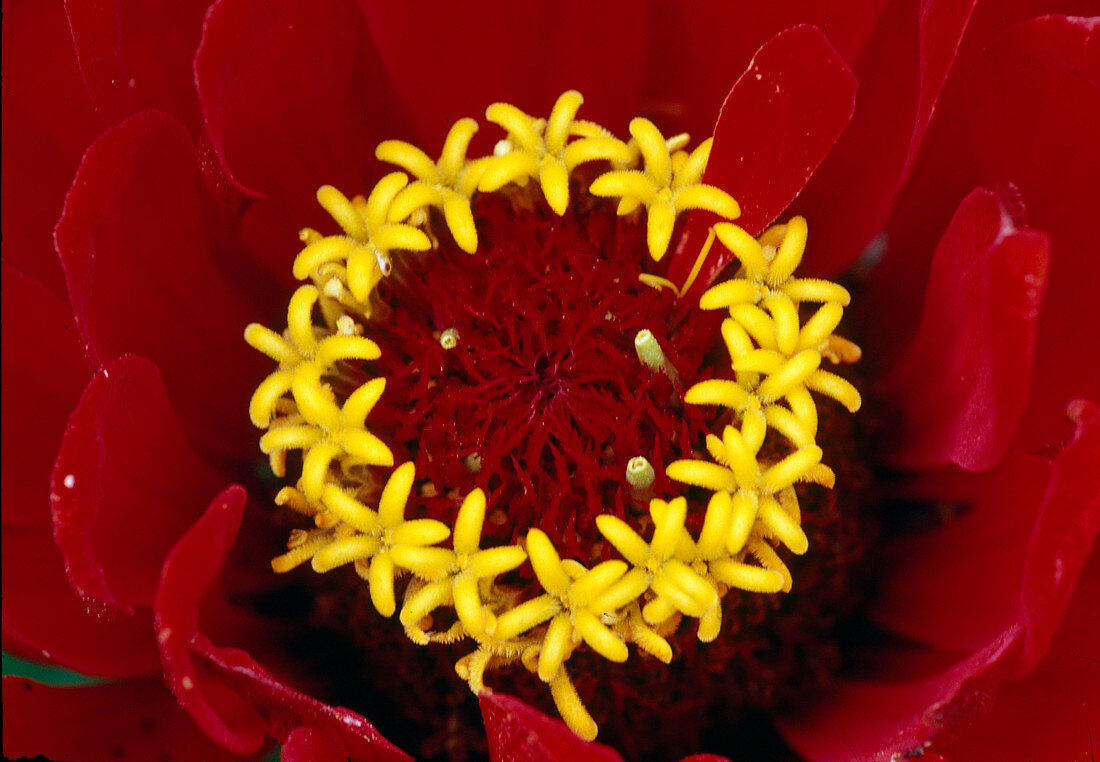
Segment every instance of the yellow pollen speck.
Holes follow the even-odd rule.
[[[520,664],[546,684],[562,718],[581,738],[594,739],[598,730],[566,670],[572,654],[583,649],[613,662],[628,662],[632,646],[645,654],[638,669],[673,660],[672,638],[684,620],[698,619],[696,635],[705,644],[721,636],[723,597],[730,588],[764,595],[791,591],[794,581],[783,557],[810,552],[798,496],[803,489],[833,488],[836,477],[818,443],[819,398],[829,398],[855,413],[862,401],[852,383],[820,366],[859,361],[861,348],[835,333],[851,300],[847,289],[829,281],[795,277],[808,243],[808,222],[797,216],[754,237],[731,221],[741,215],[737,202],[722,190],[702,183],[713,139],[688,150],[688,135],[666,138],[649,119],[632,119],[625,142],[597,123],[576,119],[584,98],[567,90],[543,119],[507,103],[490,104],[485,118],[506,132],[489,156],[467,157],[478,124],[470,118],[455,121],[436,160],[404,140],[379,143],[375,156],[401,169],[383,176],[367,195],[350,198],[326,184],[316,198],[338,229],[333,235],[303,228],[292,272],[303,283],[289,299],[285,331],[249,324],[244,340],[276,364],[251,397],[248,416],[262,430],[260,445],[277,477],[287,477],[288,451],[301,450],[300,470],[274,498],[309,525],[290,532],[286,552],[270,561],[277,574],[305,566],[320,574],[347,567],[367,585],[373,606],[384,618],[396,615],[410,641],[421,646],[470,640],[473,648],[454,668],[476,694],[486,690],[485,675],[493,669]],[[721,243],[737,260],[727,279],[709,286],[698,300],[700,310],[722,310],[725,317],[714,340],[729,357],[686,391],[652,330],[641,330],[633,339],[641,366],[668,375],[678,389],[673,404],[716,406],[715,425],[702,442],[663,443],[650,454],[672,481],[710,492],[705,508],[688,493],[654,496],[657,474],[649,458],[639,453],[627,462],[624,475],[637,506],[648,505],[648,517],[601,515],[595,519],[601,542],[618,556],[589,567],[592,559],[563,559],[548,534],[534,527],[516,544],[482,548],[486,511],[494,535],[509,522],[504,505],[489,506],[481,488],[463,496],[452,524],[405,514],[423,510],[420,500],[454,494],[416,475],[412,462],[394,467],[394,455],[382,434],[368,428],[366,419],[383,398],[387,381],[368,372],[383,350],[376,341],[391,307],[375,297],[375,288],[412,252],[431,252],[449,235],[454,245],[471,254],[478,250],[477,194],[504,193],[527,209],[539,193],[555,217],[591,204],[573,178],[575,168],[590,161],[606,163],[586,193],[615,200],[617,215],[645,214],[647,252],[654,262],[668,253],[680,213],[703,208],[726,220],[713,226],[682,287],[655,273],[639,273],[641,283],[682,297],[690,291],[713,247]],[[529,560],[539,591],[523,594],[509,578]],[[440,348],[458,349],[460,334],[454,327],[439,332]],[[469,474],[482,472],[482,455],[472,451],[461,460]]]

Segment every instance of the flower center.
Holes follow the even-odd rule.
[[[576,116],[582,97],[571,90],[559,99],[547,119],[536,119],[507,104],[490,105],[485,116],[508,132],[491,157],[465,157],[477,125],[467,118],[454,124],[437,162],[406,142],[385,141],[376,154],[406,170],[384,176],[367,197],[348,198],[326,185],[317,198],[344,232],[330,237],[307,229],[292,271],[304,284],[291,296],[285,333],[249,325],[245,340],[280,364],[253,396],[249,411],[276,476],[296,475],[275,500],[313,519],[313,528],[293,531],[286,553],[271,562],[278,573],[308,562],[318,574],[350,565],[364,582],[378,615],[397,618],[414,644],[469,642],[455,669],[475,693],[485,690],[486,670],[520,665],[545,684],[565,722],[582,737],[593,739],[598,730],[570,676],[569,663],[626,663],[634,646],[636,670],[654,671],[684,651],[686,638],[714,642],[744,597],[789,592],[794,581],[784,557],[806,554],[811,540],[803,526],[803,503],[836,482],[818,437],[832,410],[821,397],[858,410],[859,394],[850,383],[820,365],[858,360],[859,348],[833,334],[850,296],[840,285],[793,276],[806,246],[807,222],[797,217],[754,238],[729,221],[715,225],[692,274],[717,240],[737,258],[741,269],[694,301],[660,271],[682,212],[701,208],[730,221],[740,214],[735,200],[702,182],[711,140],[686,153],[686,135],[667,139],[647,119],[632,120],[629,143]]]
[[[393,442],[436,491],[425,503],[430,517],[453,521],[455,495],[481,488],[498,515],[482,531],[493,544],[518,541],[536,527],[561,540],[560,552],[590,563],[593,547],[601,538],[594,519],[601,514],[629,515],[640,495],[653,493],[653,484],[633,488],[627,477],[628,464],[635,459],[651,462],[668,490],[664,467],[705,435],[709,411],[681,403],[687,383],[693,381],[714,343],[716,316],[696,312],[690,321],[671,291],[660,292],[639,281],[646,230],[636,223],[617,224],[613,205],[602,200],[560,217],[540,209],[517,209],[510,197],[498,192],[475,202],[481,245],[472,256],[445,241],[427,257],[403,259],[400,275],[379,285],[379,300],[389,308],[384,331],[374,333],[382,352],[371,371],[387,378],[386,409],[372,414],[372,424],[393,432]],[[669,373],[643,364],[635,344],[641,333],[668,358]],[[671,367],[684,367],[685,374],[672,374]]]

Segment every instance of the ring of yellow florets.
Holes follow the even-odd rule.
[[[548,119],[536,119],[508,104],[492,104],[485,116],[508,133],[491,156],[469,160],[466,154],[477,123],[463,118],[449,132],[438,162],[403,141],[384,141],[376,156],[405,170],[383,176],[368,196],[349,199],[329,185],[318,190],[317,199],[344,232],[329,237],[307,228],[292,273],[305,281],[290,300],[286,331],[280,334],[253,323],[245,331],[246,342],[280,364],[256,389],[249,411],[276,476],[286,477],[287,450],[302,450],[302,476],[275,496],[277,502],[314,519],[314,529],[292,531],[287,552],[271,562],[277,573],[309,561],[318,574],[350,563],[368,584],[373,605],[386,618],[397,612],[394,576],[411,572],[398,618],[415,644],[472,639],[477,646],[455,669],[479,693],[488,667],[520,661],[548,685],[563,719],[581,737],[594,738],[598,730],[572,685],[565,666],[574,650],[584,646],[616,663],[627,660],[629,642],[667,664],[674,654],[667,639],[685,617],[698,619],[698,639],[708,643],[720,634],[722,597],[730,587],[767,594],[791,590],[792,576],[773,546],[781,544],[796,555],[808,551],[794,484],[807,481],[831,488],[835,478],[816,442],[818,411],[812,392],[833,398],[853,412],[860,407],[860,395],[846,380],[819,367],[824,356],[835,363],[858,360],[859,347],[833,334],[850,299],[846,289],[827,281],[793,277],[806,245],[807,223],[799,216],[754,238],[729,221],[714,225],[692,277],[716,238],[741,262],[737,275],[703,293],[700,308],[729,310],[720,330],[736,377],[703,381],[687,390],[685,403],[725,407],[730,423],[705,438],[712,460],[684,459],[667,465],[670,479],[712,492],[697,538],[684,527],[690,505],[683,495],[649,502],[653,528],[649,542],[621,518],[598,516],[598,530],[623,558],[589,567],[561,557],[547,534],[532,528],[521,545],[480,548],[486,496],[476,488],[463,499],[453,527],[428,519],[405,520],[405,508],[416,478],[412,462],[394,469],[373,508],[359,498],[379,491],[375,467],[393,467],[394,456],[385,443],[366,428],[366,419],[384,394],[385,378],[374,378],[338,394],[325,379],[339,376],[343,363],[376,359],[381,351],[364,333],[375,286],[390,273],[394,253],[427,251],[436,246],[428,224],[431,207],[439,210],[456,245],[472,254],[479,244],[470,199],[536,181],[547,204],[559,216],[568,208],[570,175],[578,165],[599,160],[612,166],[588,187],[593,196],[619,198],[618,214],[646,213],[648,254],[656,261],[666,254],[679,213],[703,208],[732,221],[741,211],[726,192],[701,183],[713,140],[685,153],[686,135],[666,139],[646,118],[629,123],[630,142],[621,141],[604,128],[575,118],[583,98],[573,90],[559,97]],[[496,581],[529,559],[543,593],[525,600]],[[671,372],[654,336],[643,330],[635,339],[639,360],[653,372]],[[653,468],[641,454],[629,463],[625,477],[639,491],[653,484]],[[760,456],[769,429],[789,445],[786,457]],[[455,623],[442,633],[429,631],[435,611],[452,608]],[[657,275],[640,276],[654,287],[675,286]],[[821,305],[804,321],[799,310],[806,303]]]

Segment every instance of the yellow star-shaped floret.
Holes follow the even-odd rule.
[[[640,204],[647,208],[647,240],[650,256],[659,261],[667,251],[677,216],[685,210],[706,209],[726,219],[735,219],[741,214],[738,204],[730,195],[718,188],[700,183],[708,161],[713,139],[706,139],[690,155],[674,158],[664,137],[651,121],[639,117],[631,121],[629,129],[645,161],[645,170],[613,170],[598,177],[590,187],[591,194],[602,197],[620,197],[619,214],[629,213]]]
[[[351,201],[333,186],[322,186],[317,193],[318,201],[345,232],[345,236],[328,236],[307,245],[293,262],[293,275],[304,280],[328,262],[346,261],[347,286],[356,300],[365,302],[378,281],[389,273],[391,266],[390,250],[426,251],[431,248],[431,241],[423,231],[399,220],[390,220],[390,211],[396,197],[408,184],[408,176],[401,172],[394,172],[383,177],[373,188],[368,198],[357,197]]]
[[[799,447],[814,439],[817,429],[817,408],[810,394],[812,390],[835,399],[853,412],[861,407],[861,396],[852,384],[836,374],[820,369],[822,354],[816,349],[800,349],[792,356],[783,355],[773,344],[775,322],[757,306],[740,305],[743,309],[738,316],[724,319],[720,331],[736,375],[736,381],[708,380],[691,387],[685,398],[690,404],[718,404],[743,412],[745,408],[763,404],[768,422]],[[783,397],[791,407],[788,412],[775,403]],[[759,348],[760,342],[771,347],[766,349]],[[745,317],[751,310],[758,314]]]
[[[394,579],[397,566],[420,574],[429,557],[444,549],[428,547],[448,538],[450,531],[444,523],[430,519],[406,520],[404,516],[407,502],[415,476],[413,463],[405,463],[393,471],[381,494],[376,512],[331,482],[324,485],[321,501],[341,522],[332,541],[312,557],[312,568],[320,574],[354,561],[361,576],[365,565],[372,602],[380,614],[389,617],[396,611]]]
[[[310,317],[319,293],[314,286],[301,286],[291,299],[288,311],[288,326],[286,338],[258,324],[249,325],[244,335],[249,344],[280,363],[280,367],[260,384],[250,401],[250,415],[255,425],[262,428],[272,426],[260,439],[261,450],[270,455],[277,475],[282,475],[285,450],[300,449],[304,450],[302,484],[306,498],[319,500],[331,460],[337,459],[372,465],[392,465],[393,457],[388,447],[365,427],[365,419],[380,397],[385,385],[385,379],[374,379],[362,385],[339,406],[331,389],[321,378],[333,372],[335,364],[340,361],[377,359],[381,353],[374,341],[358,336],[333,335],[318,339]],[[272,416],[289,391],[293,398],[292,412],[273,426]]]
[[[556,214],[563,215],[569,203],[569,177],[575,167],[586,162],[601,160],[625,162],[631,158],[626,144],[610,135],[594,129],[591,124],[575,122],[575,115],[584,100],[579,92],[571,90],[559,97],[548,120],[535,119],[514,106],[506,103],[494,103],[486,110],[486,118],[504,128],[508,134],[506,140],[499,143],[497,155],[492,158],[481,176],[478,187],[481,192],[493,192],[512,182],[525,182],[529,177],[538,179],[547,203]],[[580,134],[580,139],[568,142],[573,134]]]
[[[627,565],[619,560],[606,561],[589,570],[574,561],[563,562],[546,533],[533,528],[527,535],[527,549],[535,574],[546,593],[543,597],[557,602],[558,610],[551,620],[541,645],[537,673],[544,682],[550,682],[582,639],[595,651],[611,661],[622,662],[628,658],[628,650],[623,640],[599,619],[604,614],[613,611],[637,597],[637,593],[623,598],[623,590],[616,585],[627,571]]]
[[[427,637],[416,623],[441,606],[452,605],[466,632],[476,638],[494,630],[496,622],[491,613],[486,611],[482,598],[481,586],[498,576],[519,567],[526,559],[526,553],[519,546],[508,546],[484,549],[479,548],[486,507],[485,496],[481,489],[474,489],[463,501],[455,522],[453,544],[443,578],[426,584],[408,597],[401,611],[400,620],[413,639],[419,642],[427,642]]]
[[[791,277],[803,256],[807,238],[807,226],[804,217],[794,217],[787,224],[771,227],[758,241],[736,225],[724,222],[713,227],[715,235],[735,255],[742,265],[739,276],[713,286],[702,295],[699,306],[703,309],[728,309],[731,317],[743,326],[762,349],[776,349],[788,357],[804,349],[814,349],[834,360],[851,362],[859,359],[859,349],[853,344],[832,334],[851,299],[848,291],[838,284],[818,279],[798,279]],[[799,307],[803,302],[815,302],[823,304],[804,324],[800,324]]]
[[[476,121],[465,117],[454,124],[446,137],[440,158],[436,163],[422,150],[404,141],[388,140],[380,143],[376,149],[376,158],[399,166],[418,179],[402,190],[394,199],[388,213],[389,222],[405,221],[417,210],[427,206],[434,206],[440,209],[457,244],[466,252],[473,253],[477,247],[478,240],[471,207],[471,198],[488,163],[488,157],[467,162],[466,155],[471,141],[478,128]]]
[[[650,503],[650,511],[654,524],[653,539],[647,544],[639,534],[621,519],[605,514],[596,518],[598,530],[634,568],[627,574],[637,579],[635,586],[643,591],[648,587],[656,595],[642,610],[643,619],[650,624],[659,624],[678,612],[703,620],[700,627],[701,636],[716,636],[721,617],[718,592],[711,582],[690,567],[694,549],[684,526],[687,507],[686,499],[681,497],[668,502],[654,499]]]
[[[726,547],[731,556],[741,553],[753,534],[777,539],[798,555],[808,550],[808,539],[801,527],[797,499],[792,486],[797,481],[831,481],[831,471],[825,470],[828,476],[822,476],[822,449],[813,444],[800,448],[775,463],[763,464],[757,459],[768,428],[762,412],[755,411],[745,417],[740,430],[730,424],[724,428],[722,439],[708,434],[707,447],[716,462],[697,460],[677,460],[667,467],[668,476],[677,481],[732,495],[730,504],[731,518],[726,538]],[[784,566],[776,569],[790,582]]]

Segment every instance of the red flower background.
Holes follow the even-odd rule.
[[[1100,167],[1100,21],[1073,17],[1089,5],[929,0],[829,3],[556,4],[546,8],[504,2],[423,9],[366,0],[280,0],[43,2],[8,2],[3,30],[3,641],[6,652],[110,679],[92,686],[56,687],[4,677],[4,752],[65,758],[218,758],[260,754],[275,738],[286,760],[406,758],[355,712],[323,703],[326,688],[284,648],[294,624],[240,603],[270,597],[285,581],[270,578],[266,500],[233,483],[254,481],[256,434],[247,426],[247,399],[266,366],[239,338],[248,321],[280,324],[298,226],[324,224],[312,194],[321,183],[363,191],[381,174],[372,150],[381,139],[404,137],[435,151],[451,121],[501,99],[541,114],[566,87],[585,93],[584,115],[620,131],[636,113],[699,139],[710,134],[727,92],[707,179],[738,197],[752,232],[790,208],[810,219],[809,269],[831,275],[855,265],[864,284],[853,313],[885,438],[878,445],[885,523],[915,504],[965,507],[953,519],[889,536],[876,551],[881,578],[866,616],[904,639],[849,655],[846,670],[810,708],[773,718],[786,743],[808,759],[861,759],[926,748],[949,759],[1094,759],[1093,724],[1100,734],[1100,556],[1093,549],[1100,520],[1100,354],[1092,290],[1100,281],[1096,178]],[[499,693],[480,699],[492,756],[502,760],[618,759],[610,748],[581,742],[557,722]],[[878,266],[856,257],[882,232]]]

